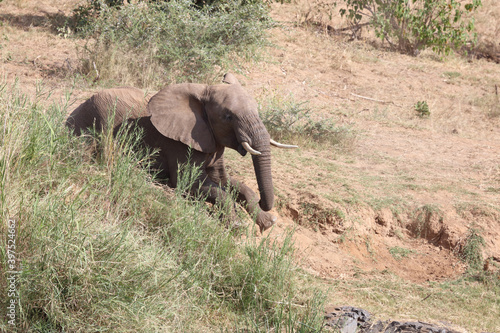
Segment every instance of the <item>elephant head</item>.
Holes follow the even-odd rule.
[[[271,138],[259,116],[257,103],[243,88],[235,77],[227,73],[224,78],[224,84],[212,85],[194,84],[190,83],[167,86],[152,97],[148,105],[148,110],[153,126],[164,136],[183,143],[201,152],[210,154],[226,147],[234,149],[244,156],[248,150],[252,155],[253,163],[260,194],[260,206],[263,211],[269,211],[273,206],[274,200],[271,170],[271,160],[270,143],[275,143]],[[294,146],[283,146],[289,148]]]

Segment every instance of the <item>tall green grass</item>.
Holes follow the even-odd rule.
[[[88,41],[80,53],[83,73],[93,77],[99,72],[100,80],[143,87],[157,87],[169,83],[192,81],[209,83],[220,77],[222,71],[226,71],[240,62],[256,57],[261,54],[260,50],[266,43],[266,31],[272,24],[266,5],[261,1],[230,0],[198,8],[189,0],[172,0],[174,1],[139,2],[117,7],[102,7],[98,17],[88,17],[89,22],[79,33]]]
[[[61,103],[52,103],[41,93],[32,98],[20,92],[18,88],[3,85],[0,92],[1,135],[0,164],[1,223],[0,228],[0,265],[2,273],[7,271],[7,218],[15,218],[17,222],[16,238],[18,269],[22,270],[17,287],[20,302],[16,320],[17,330],[25,332],[93,332],[108,331],[133,332],[192,332],[225,330],[266,331],[274,328],[290,332],[301,331],[304,323],[311,327],[321,327],[321,296],[300,296],[297,282],[300,276],[292,261],[293,247],[290,233],[282,243],[269,238],[256,238],[250,233],[241,238],[210,215],[205,204],[195,200],[187,200],[183,195],[192,182],[188,172],[181,182],[186,187],[173,191],[155,183],[145,167],[151,155],[134,149],[140,138],[140,133],[109,140],[110,131],[97,138],[72,136],[63,125],[70,96],[66,96]],[[3,313],[8,303],[6,274],[0,274],[0,331],[12,331]],[[95,140],[99,141],[100,150],[95,149]]]

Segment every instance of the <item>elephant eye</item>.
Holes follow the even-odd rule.
[[[228,121],[232,121],[233,117],[230,113],[225,113],[223,116],[223,120]]]

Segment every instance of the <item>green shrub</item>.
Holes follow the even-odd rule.
[[[82,68],[83,73],[94,73],[97,69],[101,80],[112,80],[122,83],[140,86],[157,86],[178,81],[213,81],[215,77],[219,77],[223,67],[242,59],[254,57],[258,52],[259,48],[266,43],[265,32],[272,25],[266,6],[260,1],[251,2],[239,0],[221,2],[201,8],[194,7],[190,0],[175,0],[167,2],[140,2],[117,7],[104,7],[98,16],[90,18],[90,23],[81,32],[82,36],[91,37],[81,52]]]
[[[371,25],[374,29],[377,36],[402,52],[415,55],[424,48],[431,47],[434,51],[447,54],[452,48],[458,48],[477,39],[474,32],[474,19],[469,14],[477,9],[481,4],[481,0],[460,1],[456,0],[372,0],[343,0],[347,7],[341,9],[340,13],[348,18],[357,26],[364,17],[368,17]]]
[[[118,8],[118,9],[124,4],[125,0],[87,0],[85,4],[80,5],[73,10],[73,18],[74,24],[73,28],[79,30],[86,28],[92,23],[92,20],[100,15],[102,9],[107,7]]]
[[[73,10],[73,18],[74,24],[73,28],[79,30],[86,28],[92,24],[92,20],[100,15],[103,9],[112,8],[121,9],[122,6],[127,4],[125,0],[87,0],[85,4],[82,4]],[[198,9],[208,6],[212,6],[214,5],[219,6],[233,0],[190,0],[191,6]],[[245,5],[251,3],[261,3],[261,0],[251,0],[249,1],[243,0],[241,4]],[[170,2],[170,0],[156,0],[152,1],[146,0],[140,0],[137,2]]]

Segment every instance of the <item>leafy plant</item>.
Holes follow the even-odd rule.
[[[100,80],[111,80],[126,84],[141,86],[157,86],[178,81],[211,81],[220,75],[219,70],[243,58],[251,58],[258,54],[259,47],[266,43],[265,31],[273,25],[268,15],[267,7],[258,1],[253,2],[240,0],[232,0],[198,8],[190,0],[174,0],[168,1],[130,3],[119,7],[102,7],[99,16],[89,17],[90,23],[80,30],[80,35],[89,39],[80,53],[83,74],[89,74],[99,70]]]
[[[474,19],[469,14],[476,10],[481,4],[481,0],[471,0],[466,2],[454,0],[343,0],[347,8],[340,9],[341,16],[346,16],[357,27],[366,16],[375,31],[377,37],[388,42],[393,47],[405,53],[417,55],[421,49],[431,47],[435,52],[447,54],[453,48],[458,48],[476,39],[474,31]]]
[[[125,0],[87,0],[86,4],[79,5],[78,7],[73,10],[73,14],[74,28],[80,30],[87,27],[92,23],[93,19],[99,16],[103,7],[119,8],[124,4]]]
[[[424,118],[424,117],[428,117],[430,116],[430,112],[429,107],[426,101],[418,101],[414,106],[416,113],[417,111],[418,116]]]

